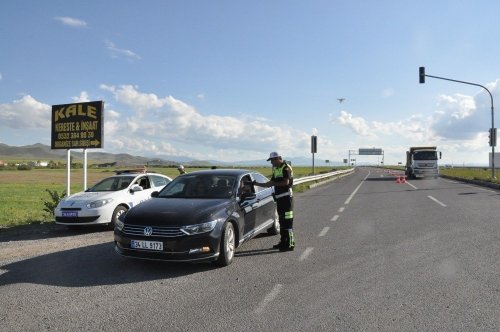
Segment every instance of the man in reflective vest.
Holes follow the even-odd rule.
[[[274,187],[274,197],[276,201],[279,218],[281,239],[279,243],[272,247],[278,249],[281,251],[290,251],[294,250],[295,244],[293,229],[293,195],[292,191],[293,181],[293,174],[292,167],[285,162],[279,153],[275,152],[271,152],[267,161],[271,161],[273,168],[271,180],[266,183],[260,183],[254,182],[255,185],[266,187]]]

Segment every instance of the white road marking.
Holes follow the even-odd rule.
[[[269,292],[263,300],[262,300],[258,306],[255,311],[257,313],[262,313],[268,304],[278,295],[280,291],[283,286],[282,284],[276,284],[273,288],[270,293]]]
[[[349,204],[351,200],[359,189],[365,180],[369,177],[370,174],[370,170],[363,180],[356,188],[351,194],[345,202],[344,204],[347,205]]]
[[[409,182],[405,182],[412,187],[417,190],[418,188],[410,183]]]
[[[339,217],[339,215],[334,215],[331,220],[332,221],[336,221]]]
[[[440,205],[444,207],[447,207],[447,205],[446,205],[435,198],[431,196],[427,196],[427,197],[435,202]]]
[[[345,207],[340,207],[342,208],[339,208],[338,212],[341,213],[345,210]]]
[[[325,236],[328,231],[329,231],[330,227],[324,227],[322,231],[319,233],[318,237],[322,237]]]
[[[305,251],[303,252],[299,258],[299,261],[303,261],[311,254],[314,249],[313,247],[307,247]]]

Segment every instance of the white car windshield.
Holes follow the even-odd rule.
[[[118,176],[114,177],[111,177],[104,179],[96,184],[92,187],[87,190],[89,192],[94,192],[115,191],[122,190],[127,188],[134,179],[136,177],[130,176]]]

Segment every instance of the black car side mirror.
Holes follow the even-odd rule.
[[[155,191],[151,193],[151,197],[154,198],[160,197],[159,196],[159,192],[157,191]]]

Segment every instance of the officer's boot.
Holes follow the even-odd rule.
[[[283,245],[280,247],[279,248],[280,251],[293,251],[295,246],[294,234],[292,229],[288,229],[290,230],[286,230],[286,235],[284,245]]]
[[[278,244],[274,245],[273,246],[274,249],[280,249],[285,246],[288,234],[288,231],[281,228],[280,231],[280,241]]]

